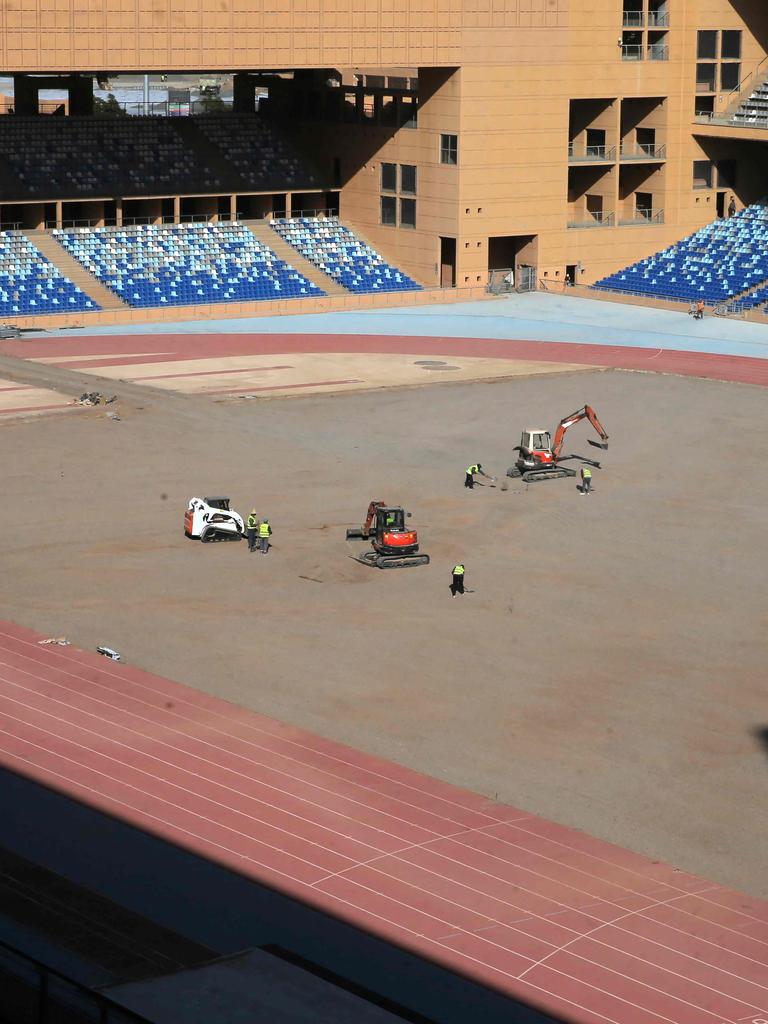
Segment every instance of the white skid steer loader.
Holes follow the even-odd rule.
[[[243,519],[239,514],[230,508],[230,499],[226,497],[206,497],[202,498],[192,497],[189,502],[184,519],[185,534],[192,539],[199,539],[203,542],[227,540],[238,540],[243,536],[245,531]]]

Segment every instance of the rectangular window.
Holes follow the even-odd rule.
[[[415,165],[400,165],[400,191],[405,194],[410,195],[416,195],[416,186],[417,174]]]
[[[722,91],[729,91],[737,89],[740,79],[740,63],[724,63],[720,65],[720,79]]]
[[[712,187],[712,162],[708,160],[699,160],[693,162],[693,189],[703,189]]]
[[[403,228],[416,228],[416,201],[412,199],[400,199],[400,226]]]
[[[717,65],[713,63],[698,63],[696,67],[696,90],[698,93],[711,92],[715,92],[716,76],[716,69]]]
[[[406,128],[417,128],[417,101],[414,97],[408,96],[402,96],[400,99],[400,126]]]
[[[381,221],[382,225],[391,226],[396,226],[396,198],[392,196],[381,196]]]
[[[440,139],[440,160],[441,164],[457,165],[457,161],[458,143],[457,136],[452,134],[441,134]]]
[[[720,56],[722,60],[739,60],[741,57],[741,40],[742,34],[740,30],[724,30],[721,34],[721,51]]]
[[[397,165],[393,163],[381,163],[381,187],[382,191],[388,191],[392,192],[396,191]]]
[[[697,34],[697,59],[702,60],[714,60],[716,57],[717,31],[701,30]]]

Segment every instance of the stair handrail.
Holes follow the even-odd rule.
[[[768,54],[766,54],[756,66],[744,76],[734,89],[727,93],[722,102],[720,114],[717,116],[726,116],[737,111],[743,101],[743,95],[746,90],[748,82],[752,79],[756,79],[760,74],[761,70],[768,61]]]

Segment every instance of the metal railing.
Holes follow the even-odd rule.
[[[599,161],[614,161],[616,151],[615,147],[586,145],[583,153],[574,153],[574,144],[570,142],[568,152],[569,160],[576,162]]]
[[[622,60],[642,60],[644,55],[643,52],[643,46],[640,44],[623,44],[621,47],[621,54]]]
[[[622,144],[620,150],[620,156],[622,160],[662,160],[666,159],[666,146],[653,144],[638,144],[634,145],[626,144]]]
[[[726,115],[731,112],[735,112],[741,104],[743,94],[746,90],[747,84],[761,76],[761,72],[765,74],[766,63],[768,65],[768,55],[765,55],[755,67],[744,76],[734,89],[725,95],[721,104],[721,114]]]
[[[723,126],[748,129],[753,128],[764,129],[768,128],[768,115],[765,117],[743,117],[735,118],[735,115],[728,116],[707,111],[697,111],[693,120],[698,123],[714,124]]]
[[[656,61],[667,61],[669,58],[669,54],[668,47],[664,44],[648,44],[648,59]]]
[[[63,219],[61,222],[61,228],[97,227],[105,221],[98,219]]]
[[[642,28],[644,24],[644,15],[642,10],[637,11],[624,11],[623,14],[622,25],[626,28]]]
[[[612,213],[602,212],[595,212],[588,215],[588,219],[577,221],[571,221],[566,225],[570,229],[593,228],[600,227],[610,227],[614,226],[616,216]]]
[[[630,218],[619,219],[618,224],[622,226],[660,224],[664,223],[664,209],[656,210],[638,208],[635,212],[634,216]]]
[[[0,940],[0,987],[3,993],[2,1012],[11,1019],[27,1024],[54,1024],[63,1020],[75,1020],[86,1024],[152,1024],[146,1018],[119,1005],[108,997],[77,982],[31,956]]]
[[[664,28],[669,27],[669,13],[665,12],[657,12],[649,11],[648,18],[648,26],[651,28]]]

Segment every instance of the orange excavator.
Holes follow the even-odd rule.
[[[519,453],[515,465],[507,469],[507,477],[521,477],[525,483],[575,476],[577,471],[561,464],[567,459],[576,459],[590,466],[600,469],[600,463],[587,457],[574,454],[565,456],[561,455],[566,432],[569,428],[586,418],[600,437],[599,441],[588,439],[590,444],[604,450],[608,448],[608,436],[592,408],[587,405],[561,420],[557,428],[553,444],[549,431],[538,429],[523,430],[520,445],[513,449]]]
[[[395,568],[429,564],[430,560],[428,555],[419,553],[419,547],[417,531],[406,528],[405,519],[412,514],[404,512],[402,507],[388,506],[385,502],[375,500],[370,502],[363,527],[347,529],[346,540],[370,540],[372,549],[363,553],[358,560],[366,564],[380,568]]]

